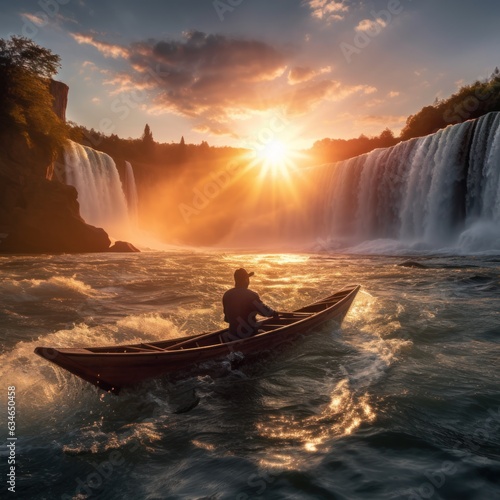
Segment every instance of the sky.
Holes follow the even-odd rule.
[[[500,63],[500,2],[490,0],[123,0],[1,0],[0,38],[24,35],[60,56],[62,67],[56,78],[70,85],[67,119],[106,134],[140,138],[147,122],[157,142],[178,142],[183,135],[187,143],[206,141],[214,146],[258,147],[276,139],[297,148],[307,148],[323,138],[352,138],[364,134],[373,137],[389,127],[397,136],[409,116],[438,99],[447,97],[466,84],[487,78]]]

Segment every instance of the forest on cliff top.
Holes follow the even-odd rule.
[[[60,67],[60,57],[48,49],[40,46],[26,38],[13,36],[10,40],[0,39],[0,88],[3,98],[0,102],[0,122],[5,130],[13,130],[34,141],[42,140],[54,148],[60,147],[67,138],[107,153],[117,160],[124,160],[163,167],[164,173],[180,170],[192,161],[202,159],[215,160],[219,157],[225,158],[232,154],[240,154],[242,150],[209,146],[205,140],[199,145],[185,144],[183,137],[179,143],[159,143],[154,140],[153,133],[146,124],[142,138],[121,138],[114,134],[108,135],[76,123],[62,124],[52,112],[52,97],[49,91],[49,83]],[[436,101],[407,118],[406,124],[398,138],[387,128],[375,137],[360,136],[349,140],[326,138],[319,140],[307,151],[308,164],[344,160],[383,147],[390,147],[401,141],[429,134],[447,126],[478,117],[492,111],[500,111],[500,71],[496,68],[489,78],[462,87],[450,97]]]

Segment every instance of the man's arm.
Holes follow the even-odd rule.
[[[256,299],[254,300],[254,304],[258,313],[263,316],[268,317],[278,317],[279,313],[270,307],[263,303],[257,293],[256,295]]]
[[[227,323],[229,323],[229,321],[227,317],[227,292],[223,295],[222,299],[222,303],[224,316],[224,321]]]

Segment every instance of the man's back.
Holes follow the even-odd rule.
[[[238,338],[244,338],[256,333],[258,326],[255,315],[260,314],[264,316],[271,316],[276,313],[264,304],[257,293],[245,287],[238,287],[238,286],[226,291],[222,299],[224,310],[224,320],[229,323],[229,327],[230,333]]]

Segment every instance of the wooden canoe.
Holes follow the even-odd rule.
[[[194,366],[205,361],[223,358],[232,352],[240,352],[246,354],[269,350],[309,332],[314,328],[326,321],[336,319],[340,324],[348,311],[360,287],[360,285],[347,287],[336,293],[309,305],[288,313],[280,313],[280,318],[270,318],[260,322],[260,333],[247,338],[224,342],[223,338],[228,329],[213,332],[155,342],[126,345],[80,348],[62,348],[36,347],[35,353],[104,390],[118,394],[121,388],[135,384],[145,379],[157,377],[168,373],[188,370]]]

